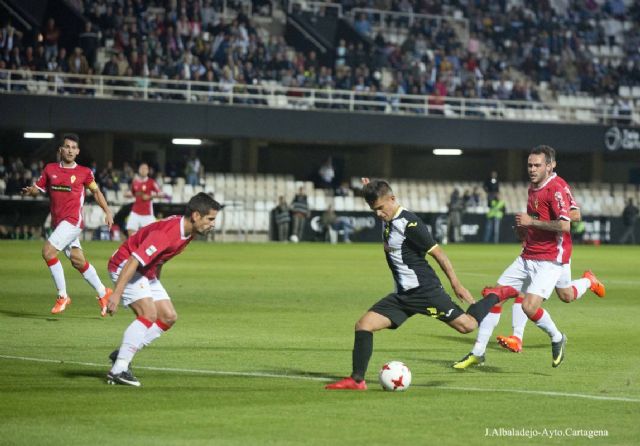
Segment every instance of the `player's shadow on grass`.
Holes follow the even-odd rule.
[[[310,377],[315,378],[326,378],[328,382],[329,380],[340,379],[344,378],[347,375],[336,375],[331,373],[325,372],[313,372],[305,370],[297,369],[265,369],[255,371],[258,373],[272,374],[276,375],[289,376]]]
[[[434,338],[454,342],[467,345],[472,346],[475,340],[476,332],[474,332],[467,335],[460,334],[456,335],[430,335],[427,337]]]
[[[351,352],[351,348],[347,347],[333,348],[320,348],[298,347],[262,347],[250,346],[246,347],[233,345],[234,346],[225,346],[221,345],[217,346],[193,346],[189,345],[190,350],[218,351],[223,352],[249,351],[268,352],[347,352]],[[162,346],[163,350],[168,352],[171,351],[184,352],[184,346]]]
[[[44,320],[50,322],[57,322],[64,318],[69,319],[69,318],[76,319],[101,319],[93,316],[80,316],[66,315],[62,317],[57,317],[49,315],[38,314],[34,313],[27,313],[8,310],[0,310],[0,313],[9,317],[24,318]]]
[[[58,372],[62,377],[70,379],[83,378],[98,378],[105,381],[109,366],[105,364],[105,370],[88,370],[84,369],[68,370],[63,370]]]

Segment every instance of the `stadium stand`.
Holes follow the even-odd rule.
[[[640,4],[629,0],[596,0],[584,2],[518,0],[461,2],[457,1],[394,0],[321,2],[295,0],[286,2],[246,1],[77,0],[69,3],[86,23],[85,31],[63,41],[65,30],[50,19],[34,40],[9,20],[0,24],[0,93],[75,95],[142,100],[164,100],[301,109],[332,109],[375,113],[440,114],[449,117],[543,121],[600,122],[640,125]],[[312,209],[323,210],[331,204],[339,211],[367,210],[362,201],[351,193],[339,198],[289,176],[207,173],[199,185],[189,185],[180,177],[163,182],[162,189],[172,203],[183,203],[193,192],[208,191],[227,204],[223,225],[230,231],[260,232],[268,230],[269,214],[278,195],[290,197],[301,184],[306,189]],[[296,47],[286,40],[286,24],[300,17],[314,25],[344,21],[355,31],[324,56],[311,48]],[[470,183],[392,179],[400,198],[418,212],[444,212],[451,189],[473,187]],[[618,216],[628,196],[640,202],[637,187],[620,184],[577,184],[574,191],[586,214]],[[14,197],[22,186],[38,175],[38,165],[25,168],[18,159],[1,166],[0,194]],[[518,210],[526,196],[526,184],[502,183],[508,210]],[[117,206],[124,203],[125,182],[103,183],[107,200]],[[90,226],[100,224],[88,205]],[[485,213],[483,205],[466,211]]]
[[[569,9],[566,2],[511,1],[439,2],[412,1],[342,2],[227,2],[219,1],[191,2],[86,0],[72,3],[87,23],[86,31],[76,36],[77,46],[66,48],[46,37],[56,33],[42,30],[43,44],[31,42],[9,22],[2,25],[0,52],[0,90],[38,94],[79,94],[140,99],[163,99],[292,108],[329,108],[388,113],[443,114],[449,117],[474,117],[582,122],[617,121],[639,124],[640,81],[639,34],[640,6],[629,0],[576,3]],[[345,20],[355,29],[351,39],[339,44],[328,58],[319,56],[315,50],[293,47],[285,41],[285,25],[299,14],[317,25],[323,20]]]

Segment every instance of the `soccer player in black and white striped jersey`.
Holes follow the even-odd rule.
[[[494,304],[519,295],[513,287],[498,287],[483,291],[484,298],[477,302],[459,280],[449,259],[440,246],[435,242],[428,228],[417,215],[405,209],[398,203],[390,186],[386,181],[363,178],[363,195],[369,206],[384,223],[383,244],[386,259],[394,279],[396,291],[378,301],[356,322],[351,375],[324,388],[331,390],[366,390],[365,374],[373,351],[373,332],[384,329],[396,329],[410,317],[416,314],[421,314],[438,319],[461,333],[473,332]],[[458,298],[470,304],[466,312],[455,303],[444,289],[437,275],[425,258],[427,253],[433,258],[447,277],[453,290]]]

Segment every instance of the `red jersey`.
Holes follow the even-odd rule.
[[[188,244],[192,241],[193,237],[184,235],[184,216],[172,216],[165,219],[160,220],[142,228],[124,242],[109,260],[108,267],[109,272],[118,272],[132,255],[141,263],[137,271],[151,280],[157,277],[157,268],[183,251]]]
[[[569,186],[564,179],[556,175],[556,180],[562,189],[563,189],[566,196],[567,201],[569,204],[569,210],[578,209],[579,209],[579,205],[577,204]]]
[[[554,173],[543,184],[536,188],[530,186],[528,193],[527,213],[535,219],[542,221],[570,220],[569,213],[569,205],[565,188],[567,183]],[[564,264],[569,263],[572,249],[572,241],[569,233],[557,233],[529,227],[521,256],[526,259],[556,261]]]
[[[131,191],[135,198],[131,211],[139,215],[153,215],[153,206],[152,199],[145,200],[137,194],[145,194],[150,195],[154,192],[159,194],[160,189],[157,183],[152,179],[148,177],[144,179],[139,177],[135,177],[132,182],[131,187]]]
[[[53,227],[57,227],[60,222],[66,221],[77,227],[83,227],[82,208],[84,201],[86,188],[97,188],[93,173],[89,168],[76,164],[72,167],[63,167],[62,163],[49,163],[45,167],[41,175],[34,185],[42,192],[48,192],[50,197],[50,209]]]

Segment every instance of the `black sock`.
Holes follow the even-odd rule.
[[[356,382],[360,382],[364,380],[369,361],[371,357],[373,349],[373,332],[361,330],[359,331],[355,331],[354,346],[352,354],[352,364],[353,370],[351,376]]]
[[[477,320],[478,324],[479,324],[489,312],[491,308],[499,302],[499,297],[495,294],[489,294],[484,298],[477,302],[469,306],[466,312],[468,314]]]

